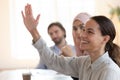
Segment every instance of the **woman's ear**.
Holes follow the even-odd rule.
[[[106,42],[106,43],[110,40],[110,36],[109,35],[105,35],[107,36],[104,36],[104,42]]]

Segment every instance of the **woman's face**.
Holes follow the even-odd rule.
[[[103,36],[102,37],[101,32],[99,28],[99,24],[95,23],[97,22],[91,19],[86,23],[86,24],[84,28],[83,29],[83,30],[81,34],[81,44],[80,48],[83,50],[85,50],[89,52],[93,52],[104,48],[103,45],[105,45],[105,36]]]
[[[73,27],[72,31],[74,42],[76,45],[80,46],[80,35],[84,24],[80,21],[79,20],[75,20],[73,23]]]

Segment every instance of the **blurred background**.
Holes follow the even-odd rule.
[[[37,51],[32,45],[32,38],[28,31],[26,29],[23,23],[22,17],[21,15],[21,11],[24,10],[24,6],[28,3],[32,5],[34,17],[36,17],[39,13],[41,16],[39,22],[38,29],[40,33],[41,33],[43,38],[47,43],[48,46],[54,45],[50,38],[47,32],[47,28],[50,23],[56,21],[58,21],[62,23],[65,28],[67,32],[67,38],[66,38],[69,44],[73,44],[72,33],[72,22],[74,18],[78,13],[82,12],[86,12],[92,15],[92,16],[97,15],[104,15],[111,19],[115,25],[116,26],[117,34],[116,38],[115,38],[114,42],[120,46],[120,7],[119,9],[120,4],[120,0],[1,0],[0,3],[0,70],[11,69],[29,68],[33,68],[38,64],[40,57],[39,59],[39,55]]]

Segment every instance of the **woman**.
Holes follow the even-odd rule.
[[[81,56],[76,58],[74,57],[71,58],[69,57],[58,56],[53,53],[46,45],[46,44],[42,39],[36,27],[38,26],[34,25],[32,25],[26,21],[31,20],[32,16],[31,11],[31,7],[29,6],[28,5],[26,11],[25,9],[25,14],[26,16],[23,15],[24,19],[24,24],[25,22],[26,27],[31,34],[33,38],[35,48],[39,51],[40,57],[48,67],[61,73],[80,78],[78,79],[81,80],[119,80],[120,78],[120,47],[119,47],[115,44],[113,42],[114,39],[116,34],[115,28],[113,24],[110,19],[109,19],[104,16],[95,16],[90,18],[87,22],[82,32],[80,41],[81,43],[80,49],[83,50],[87,51],[89,54],[88,56]],[[38,21],[39,17],[36,19],[36,23]]]
[[[73,38],[75,46],[76,51],[76,55],[79,56],[83,56],[88,54],[88,53],[80,49],[80,36],[82,29],[84,25],[91,16],[89,14],[85,13],[80,13],[74,18],[73,23],[73,25],[72,29],[73,27],[72,32]],[[61,54],[63,55],[67,56],[65,55],[69,56],[71,52],[70,48],[67,48],[70,46],[65,46],[62,50],[63,53]]]
[[[76,56],[82,56],[87,55],[87,52],[80,50],[80,35],[82,31],[83,26],[87,21],[90,17],[90,15],[86,13],[80,13],[76,16],[75,17],[73,21],[72,33],[74,42],[74,46],[76,51]],[[70,47],[68,46],[64,46],[62,49],[62,55],[70,57],[71,56],[72,57],[70,54],[72,51]],[[80,80],[78,78],[73,77],[72,76],[73,80]],[[73,53],[72,52],[72,54],[73,54]]]
[[[77,16],[75,16],[74,20],[73,20],[72,35],[73,35],[73,40],[74,40],[74,47],[75,47],[75,51],[76,51],[76,56],[84,56],[84,55],[87,55],[87,52],[80,50],[80,35],[82,31],[83,26],[87,21],[90,18],[90,15],[86,13],[79,13]],[[68,56],[68,57],[73,57],[74,55],[70,55],[74,53],[71,53],[73,51],[71,49],[69,46],[64,46],[61,50],[62,51],[62,54],[61,55]],[[73,78],[73,80],[79,80],[78,78],[72,77]],[[70,54],[71,53],[71,54]]]

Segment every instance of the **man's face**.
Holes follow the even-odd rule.
[[[55,25],[53,25],[50,29],[49,27],[48,33],[50,36],[53,42],[57,45],[61,43],[64,38],[65,33],[62,29]]]

